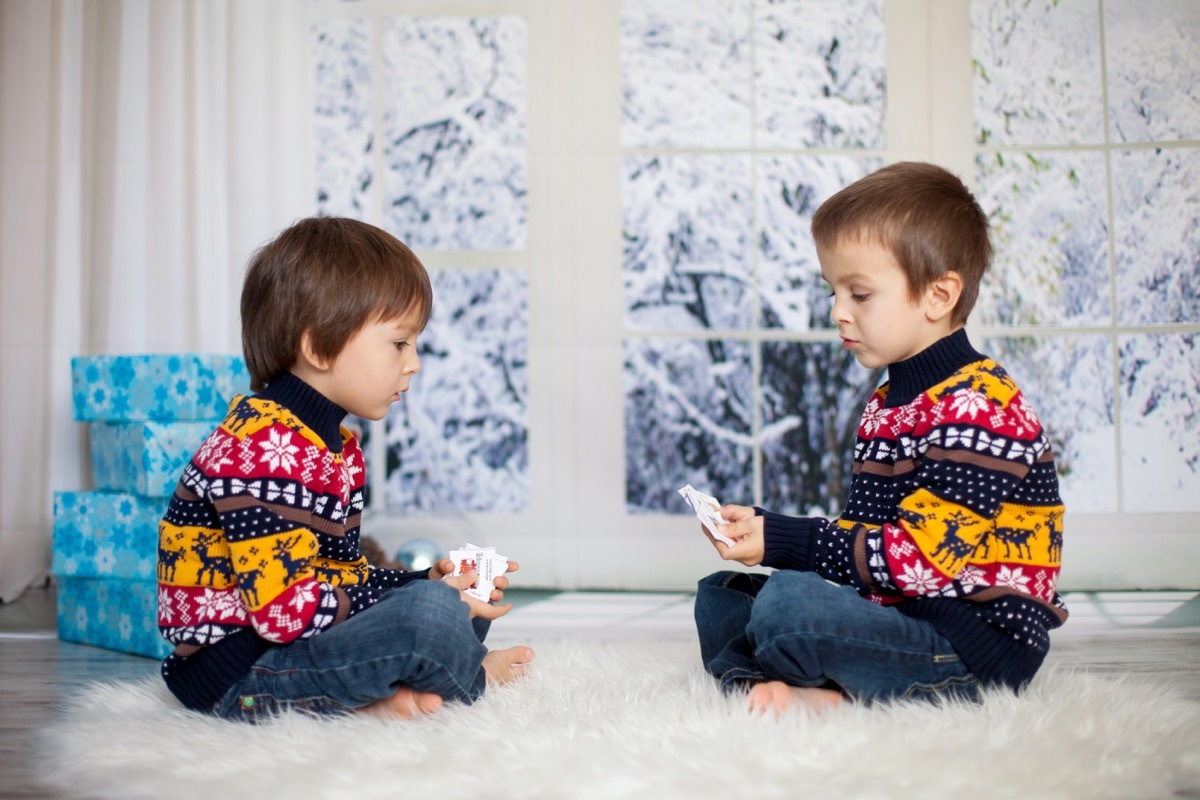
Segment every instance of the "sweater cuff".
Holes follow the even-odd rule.
[[[764,518],[764,555],[762,566],[780,569],[789,569],[806,571],[811,570],[809,556],[813,518],[786,516],[755,507],[756,513]]]

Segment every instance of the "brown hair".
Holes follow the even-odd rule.
[[[889,250],[906,274],[910,296],[915,298],[935,280],[954,270],[962,279],[962,291],[951,318],[956,325],[964,325],[977,299],[981,280],[991,264],[992,254],[988,220],[975,198],[959,178],[942,167],[930,163],[902,162],[884,167],[846,187],[825,201],[814,215],[811,226],[813,237],[818,247],[833,247],[845,240],[871,241]]]
[[[412,250],[381,228],[349,218],[312,217],[296,222],[258,250],[249,261],[241,297],[242,343],[253,391],[261,391],[268,382],[289,369],[298,361],[302,334],[308,331],[317,356],[332,359],[339,355],[349,339],[367,323],[411,316],[423,328],[432,309],[432,290],[427,272]]]

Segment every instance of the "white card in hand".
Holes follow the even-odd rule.
[[[474,568],[478,574],[475,583],[465,591],[483,602],[490,602],[495,579],[507,571],[508,558],[496,554],[494,547],[481,547],[468,543],[459,548],[449,551],[448,556],[454,564],[454,575],[460,575]]]
[[[726,520],[720,516],[719,511],[721,504],[713,497],[697,490],[689,484],[678,490],[680,494],[694,511],[697,517],[712,536],[719,541],[731,546],[735,544],[735,541],[721,534],[718,526],[728,524]]]

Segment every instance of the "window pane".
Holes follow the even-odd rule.
[[[974,317],[984,323],[1017,325],[1108,324],[1112,322],[1111,287],[1107,217],[1105,156],[1102,152],[1004,152],[977,156],[978,200],[989,218],[995,255],[992,269],[984,280]]]
[[[418,344],[423,366],[400,403],[394,404],[387,420],[387,507],[392,510],[523,511],[529,502],[528,450],[527,291],[525,273],[514,270],[431,270],[435,298],[433,315]]]
[[[1104,141],[1099,12],[1097,0],[972,0],[972,50],[974,63],[975,127],[977,141],[984,145],[1099,143]]]
[[[374,138],[371,115],[371,23],[365,19],[315,21],[311,30],[311,50],[314,67],[313,91],[314,95],[313,116],[317,213],[328,216],[345,216],[361,219],[366,217],[367,193],[372,181],[371,152]]]
[[[526,24],[522,18],[398,17],[385,20],[382,41],[386,228],[417,249],[524,249],[527,219]]]
[[[750,90],[751,68],[749,37],[751,17],[749,0],[621,0],[621,34],[622,105],[621,144],[627,147],[748,147],[751,141]]]
[[[1145,150],[1113,152],[1114,221],[1120,323],[1127,325],[1200,322],[1200,191],[1200,150],[1188,148]]]
[[[688,510],[677,490],[688,483],[724,502],[749,502],[753,499],[752,385],[749,343],[744,342],[677,339],[627,339],[625,343],[625,387],[626,505],[630,513],[661,512],[683,513]]]
[[[1129,142],[1164,140],[1200,139],[1200,17],[1196,0],[1104,0],[1106,55],[1108,71],[1109,116],[1114,140]]]
[[[748,328],[751,314],[750,274],[751,198],[749,156],[680,156],[631,156],[624,158],[623,207],[623,282],[626,324],[629,328],[663,330]]]
[[[1123,499],[1126,511],[1145,512],[1200,512],[1200,348],[1200,337],[1195,333],[1120,336],[1121,426],[1123,480]]]
[[[811,147],[820,148],[881,148],[884,144],[885,50],[884,0],[844,0],[821,3],[795,1],[755,2],[755,109],[758,147],[778,148]]]

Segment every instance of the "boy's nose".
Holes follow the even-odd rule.
[[[835,296],[831,305],[830,316],[831,321],[836,325],[846,321],[846,316],[844,313],[844,305]]]

